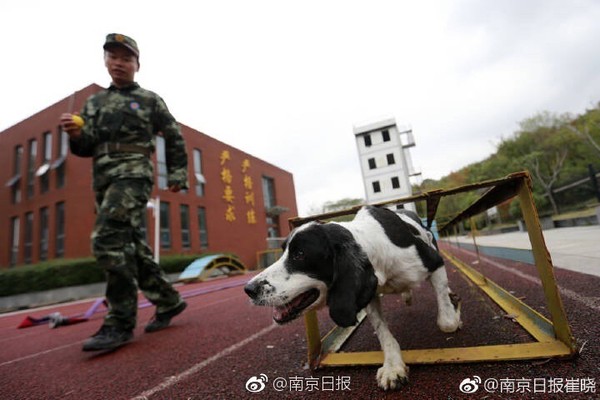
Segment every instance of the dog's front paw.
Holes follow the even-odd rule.
[[[378,369],[377,374],[377,379],[379,387],[385,390],[394,389],[398,389],[407,384],[408,384],[408,367],[403,364],[402,365],[392,366],[385,366],[385,365]]]
[[[461,311],[461,302],[459,297],[452,293],[449,296],[451,300],[452,308],[448,307],[442,312],[438,312],[438,318],[437,323],[440,330],[446,333],[451,333],[456,331],[462,328]]]
[[[460,313],[455,315],[444,318],[438,318],[438,326],[441,331],[445,333],[452,333],[462,328],[462,321],[460,317]]]

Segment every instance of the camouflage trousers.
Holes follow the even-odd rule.
[[[153,259],[152,251],[146,241],[141,227],[152,188],[152,182],[142,179],[123,179],[114,181],[106,187],[96,192],[96,201],[97,215],[92,236],[92,248],[98,264],[104,269],[107,278],[106,297],[109,304],[109,310],[104,322],[105,325],[117,326],[123,329],[130,330],[135,327],[138,307],[137,291],[138,287],[149,301],[157,307],[157,312],[165,312],[179,304],[182,300],[179,294],[168,281],[164,273]]]

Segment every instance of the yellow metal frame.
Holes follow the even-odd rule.
[[[201,281],[209,279],[215,270],[222,270],[223,273],[228,276],[238,275],[246,273],[246,268],[240,260],[236,258],[232,257],[223,257],[210,265],[201,275],[199,279]]]
[[[406,364],[423,364],[454,363],[572,357],[577,350],[555,280],[551,259],[545,243],[531,191],[531,179],[527,172],[519,172],[501,179],[483,182],[448,190],[438,190],[375,205],[382,206],[401,204],[423,200],[427,202],[428,226],[432,223],[440,201],[443,197],[464,192],[489,188],[484,195],[439,230],[445,231],[460,222],[513,197],[518,196],[533,252],[535,263],[543,288],[547,307],[551,316],[550,321],[501,287],[455,257],[447,253],[443,254],[456,268],[518,322],[533,338],[534,342],[524,343],[468,347],[403,350],[402,355]],[[340,348],[365,318],[364,311],[359,316],[359,323],[349,328],[335,327],[321,339],[317,314],[313,310],[305,315],[305,322],[308,352],[308,360],[310,368],[383,364],[383,351],[357,352],[339,352]],[[359,206],[351,209],[302,219],[298,218],[290,220],[290,226],[294,228],[312,220],[324,219],[357,213]]]

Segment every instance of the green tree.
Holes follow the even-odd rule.
[[[568,114],[559,115],[547,112],[542,112],[521,122],[520,129],[512,138],[502,141],[498,147],[497,156],[509,161],[504,166],[512,166],[515,170],[524,168],[529,170],[534,180],[534,193],[543,193],[548,199],[554,213],[559,213],[560,210],[552,190],[569,163],[569,155],[578,153],[578,141],[573,132],[566,128],[573,118]]]
[[[320,206],[314,207],[314,206],[309,210],[308,214],[312,216],[328,213],[332,212],[345,210],[350,209],[357,206],[365,204],[365,199],[359,199],[345,198],[340,200],[334,201],[329,201]],[[351,217],[341,217],[341,221],[342,220],[352,219],[354,217],[350,216]],[[339,218],[335,220],[340,220]]]
[[[345,198],[340,200],[334,201],[329,201],[323,204],[322,209],[324,213],[349,209],[356,206],[364,204],[364,199],[356,198]]]

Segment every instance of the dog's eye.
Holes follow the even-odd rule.
[[[292,260],[296,261],[300,261],[304,259],[305,257],[304,251],[302,250],[297,250],[292,253]]]

